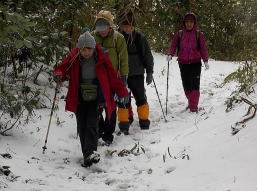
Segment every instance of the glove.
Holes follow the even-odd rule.
[[[62,79],[62,76],[60,75],[54,74],[53,79],[56,83],[60,83]]]
[[[153,76],[152,73],[147,73],[146,80],[147,85],[151,84],[153,80]]]
[[[209,65],[207,61],[205,63],[204,61],[205,69],[206,70],[208,70],[209,69]]]
[[[167,55],[166,59],[168,62],[172,60],[172,55]]]
[[[121,100],[119,102],[124,105],[127,105],[130,101],[130,96],[125,96],[123,97],[122,97],[118,100]]]
[[[122,97],[119,98],[117,94],[114,95],[114,100],[116,104],[117,104],[119,108],[128,108],[130,104],[130,96],[126,96]]]
[[[123,75],[125,76],[121,76],[121,79],[123,83],[127,86],[127,75]]]

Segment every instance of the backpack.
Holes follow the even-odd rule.
[[[119,32],[115,30],[114,29],[113,38],[113,43],[112,41],[113,45],[113,47],[114,47],[116,51],[118,47],[117,45],[118,43],[118,38]],[[120,72],[120,56],[118,53],[117,57],[118,55],[118,65],[117,72]],[[103,47],[102,47],[104,51],[105,54],[108,55],[108,49],[107,49]],[[97,32],[93,31],[92,34],[95,35],[96,33]]]
[[[198,30],[197,29],[196,34],[197,46],[197,50],[200,51],[201,47],[200,40],[200,36],[201,32]],[[181,30],[179,30],[178,34],[177,49],[177,55],[180,49],[180,42],[182,38],[183,31]]]

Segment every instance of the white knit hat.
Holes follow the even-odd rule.
[[[78,38],[77,47],[81,49],[82,48],[95,48],[96,44],[96,42],[94,38],[89,32],[86,32],[84,33]]]

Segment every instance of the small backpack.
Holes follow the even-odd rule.
[[[177,49],[177,55],[180,50],[180,44],[182,37],[183,31],[181,30],[179,30],[178,34]],[[201,48],[200,39],[200,35],[201,33],[198,29],[196,32],[197,47],[197,48],[199,52]]]

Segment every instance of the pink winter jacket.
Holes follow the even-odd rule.
[[[198,49],[197,41],[196,34],[197,36],[196,23],[196,18],[194,14],[190,14],[195,17],[195,23],[194,27],[191,31],[187,31],[185,27],[183,28],[182,37],[180,40],[180,49],[178,55],[178,62],[181,64],[188,64],[195,63],[201,61],[202,58],[204,62],[208,62],[207,49],[203,33],[200,33],[200,38],[199,36],[200,42],[200,52]],[[168,55],[170,55],[174,56],[176,52],[179,35],[179,32],[177,32],[174,37],[172,41],[171,46],[168,52]]]

